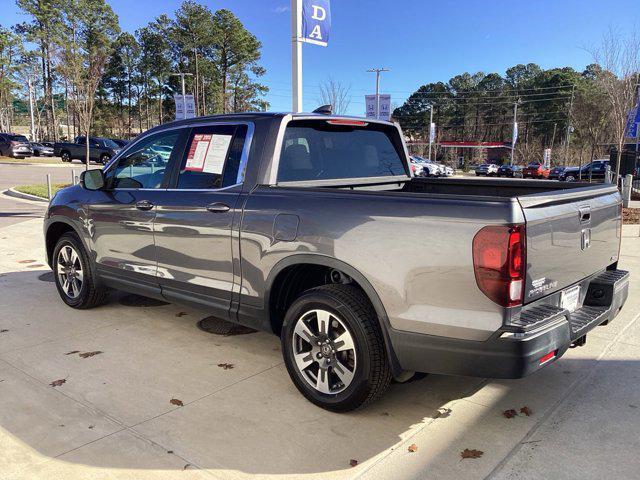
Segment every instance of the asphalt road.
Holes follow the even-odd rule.
[[[71,182],[71,169],[79,173],[82,169],[82,165],[78,164],[72,166],[42,165],[0,164],[0,228],[27,220],[43,216],[46,206],[45,202],[41,205],[35,202],[27,202],[13,199],[1,193],[11,187],[22,185],[46,183],[46,175],[51,174],[51,183],[62,183]]]

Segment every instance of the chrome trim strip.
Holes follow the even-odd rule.
[[[326,179],[316,180],[294,181],[279,182],[275,185],[285,187],[312,187],[333,186],[337,187],[342,186],[370,185],[381,184],[401,184],[411,180],[411,178],[405,175],[403,176],[391,176],[369,177],[346,178]]]

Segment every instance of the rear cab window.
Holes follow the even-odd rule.
[[[398,129],[391,125],[362,121],[352,121],[343,119],[292,120],[288,124],[284,134],[277,176],[277,183],[288,182],[348,179],[397,176],[405,178],[409,175],[404,159],[405,155]]]

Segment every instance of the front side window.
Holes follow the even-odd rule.
[[[177,143],[180,133],[179,129],[168,132],[153,135],[133,146],[131,150],[118,160],[114,168],[110,169],[107,175],[107,182],[114,188],[155,189],[160,188],[173,150]]]
[[[223,188],[240,183],[244,172],[239,172],[243,148],[247,131],[247,125],[214,125],[216,126],[199,127],[193,129],[187,142],[186,154],[182,161],[178,178],[177,189],[216,189]]]
[[[403,159],[404,155],[401,142],[395,128],[386,125],[362,122],[364,125],[355,125],[333,124],[329,121],[307,120],[291,121],[286,128],[280,159],[277,182],[393,176],[407,175]]]

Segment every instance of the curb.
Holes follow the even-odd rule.
[[[29,194],[23,193],[18,191],[13,188],[9,188],[9,189],[4,191],[3,194],[12,197],[20,199],[32,201],[36,201],[42,203],[47,203],[50,201],[44,198]]]

